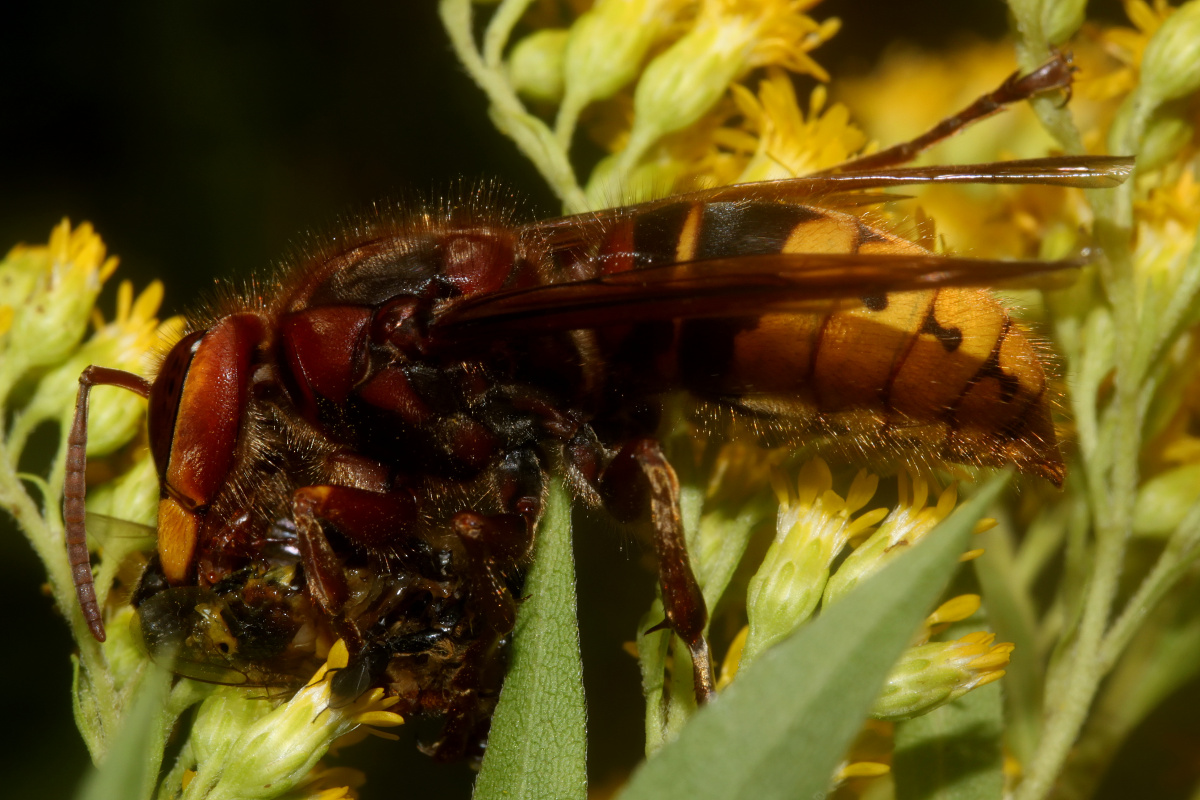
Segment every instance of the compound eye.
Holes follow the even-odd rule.
[[[151,388],[149,399],[148,418],[150,445],[160,481],[165,482],[176,420],[181,400],[184,384],[193,359],[207,331],[201,330],[188,334],[170,350]]]

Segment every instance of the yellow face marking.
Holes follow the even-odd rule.
[[[173,498],[168,497],[160,501],[158,516],[158,531],[157,548],[164,575],[171,585],[180,585],[187,577],[192,565],[198,538],[199,519],[194,513],[185,509]]]

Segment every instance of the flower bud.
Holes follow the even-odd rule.
[[[95,487],[88,487],[87,508],[89,513],[100,514],[144,526],[153,530],[156,520],[159,495],[159,482],[155,464],[147,451],[131,468],[114,479]]]
[[[673,20],[677,0],[599,0],[591,10],[579,17],[571,27],[562,56],[563,103],[564,113],[573,118],[591,102],[611,97],[636,77],[651,46],[656,43]]]
[[[878,484],[878,477],[860,471],[845,500],[832,491],[832,477],[826,463],[816,458],[801,469],[799,496],[795,503],[780,507],[776,537],[759,569],[750,582],[747,600],[749,631],[742,660],[743,667],[771,645],[788,635],[814,613],[829,576],[830,566],[848,540],[877,522],[886,514],[886,509],[877,509],[851,520],[851,516],[870,500]]]
[[[1144,173],[1154,170],[1169,163],[1185,147],[1192,141],[1195,130],[1191,122],[1179,113],[1179,109],[1174,108],[1175,103],[1161,107],[1147,122],[1139,147],[1137,155],[1138,169]]]
[[[18,245],[10,250],[0,265],[0,305],[14,307],[24,302],[32,291],[37,277],[46,267],[47,255],[45,247]]]
[[[890,721],[900,721],[924,714],[963,695],[970,690],[1002,678],[1014,646],[1008,642],[992,646],[994,634],[980,632],[970,634],[952,642],[934,642],[910,648],[893,668],[872,711],[874,717]]]
[[[1163,23],[1147,44],[1143,55],[1140,89],[1157,105],[1170,100],[1190,95],[1200,89],[1200,0],[1191,0],[1174,11]]]
[[[29,429],[46,419],[61,419],[64,429],[71,424],[80,373],[92,364],[130,371],[140,371],[151,350],[165,341],[173,340],[182,332],[183,320],[177,317],[159,323],[155,316],[162,298],[163,288],[161,282],[154,281],[134,300],[132,285],[127,280],[119,286],[116,318],[110,323],[101,323],[95,334],[70,358],[44,375],[14,430]],[[98,386],[91,391],[88,425],[88,456],[100,456],[109,454],[130,441],[140,428],[146,408],[145,399],[130,391],[116,387]]]
[[[290,701],[272,709],[269,701],[251,699],[239,690],[223,690],[202,705],[191,740],[198,759],[197,781],[209,789],[202,795],[210,800],[248,800],[277,797],[302,782],[336,739],[361,725],[390,726],[402,724],[401,716],[385,710],[398,700],[383,697],[383,689],[372,689],[348,705],[331,706],[331,682],[326,678],[330,669],[344,668],[349,661],[345,645],[339,641],[329,654],[328,661]]]
[[[544,29],[536,32],[520,40],[514,47],[508,61],[508,74],[510,83],[518,93],[532,100],[546,102],[558,102],[564,92],[563,70],[563,58],[569,32],[561,29]]]
[[[1067,41],[1081,26],[1084,20],[1086,8],[1086,0],[1011,0],[1008,4],[1011,13],[1015,19],[1019,31],[1026,37],[1034,36],[1051,45],[1059,45]]]
[[[730,83],[746,69],[756,26],[743,22],[741,18],[734,18],[727,24],[699,24],[668,49],[650,62],[639,81],[634,97],[634,122],[629,141],[620,161],[624,170],[631,168],[660,137],[693,124],[724,95]]]
[[[1166,537],[1174,533],[1196,500],[1196,487],[1200,485],[1200,464],[1192,463],[1169,470],[1150,479],[1139,489],[1134,512],[1133,530],[1136,535],[1155,537]]]
[[[82,340],[97,296],[103,283],[117,267],[116,257],[105,258],[105,246],[90,224],[85,222],[73,232],[65,219],[52,233],[48,247],[45,268],[36,277],[31,291],[26,300],[15,307],[9,343],[10,353],[19,356],[23,367],[42,366],[62,361]]]
[[[1081,28],[1085,18],[1087,0],[1045,0],[1040,10],[1043,36],[1050,45],[1057,46],[1066,42]]]

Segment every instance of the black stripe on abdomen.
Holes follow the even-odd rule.
[[[697,237],[695,260],[745,255],[764,255],[780,253],[796,226],[821,216],[820,212],[804,206],[757,202],[720,202],[705,205]]]
[[[679,239],[693,203],[679,202],[636,214],[634,221],[633,239],[634,261],[633,270],[676,263]]]

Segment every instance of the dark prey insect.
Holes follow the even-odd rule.
[[[1015,467],[1059,484],[1064,476],[1041,357],[1003,307],[980,285],[1063,268],[1065,262],[1006,262],[939,256],[840,210],[876,200],[860,193],[905,183],[983,182],[1105,187],[1125,179],[1130,160],[1098,157],[1045,159],[945,168],[898,168],[921,147],[1006,103],[1069,84],[1069,67],[1060,59],[987,95],[933,135],[821,176],[720,188],[548,222],[514,225],[491,209],[485,191],[437,211],[360,222],[309,255],[265,294],[234,300],[202,320],[170,350],[153,380],[95,365],[85,370],[70,438],[65,508],[69,553],[84,614],[97,639],[105,636],[85,543],[84,478],[88,392],[93,385],[117,385],[149,398],[149,441],[160,478],[157,549],[133,596],[150,653],[177,647],[176,672],[205,680],[287,687],[307,679],[332,639],[346,640],[352,663],[335,678],[335,694],[346,698],[375,685],[402,699],[396,712],[444,717],[443,733],[428,749],[444,760],[478,754],[501,683],[523,567],[530,557],[550,470],[562,474],[578,499],[652,531],[667,622],[690,649],[699,697],[713,692],[705,608],[684,547],[676,476],[657,438],[663,397],[683,393],[697,408],[746,419],[784,445],[821,432],[928,460]]]

